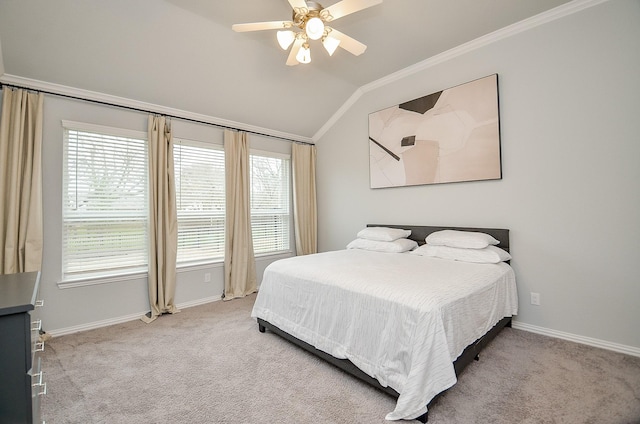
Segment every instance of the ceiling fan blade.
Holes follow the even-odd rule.
[[[288,58],[286,62],[286,65],[291,66],[298,65],[299,63],[296,58],[296,56],[300,48],[304,42],[304,39],[300,38],[296,38],[291,48]]]
[[[290,21],[271,21],[267,22],[245,23],[232,25],[232,29],[237,32],[243,32],[256,31],[278,29],[284,29],[289,28],[294,24]]]
[[[382,3],[382,0],[343,0],[324,9],[326,11],[330,14],[333,20],[340,18],[347,15],[373,6]]]
[[[306,4],[305,0],[288,0],[289,3],[293,9],[298,8],[307,8],[307,4]]]
[[[343,33],[331,27],[330,35],[328,36],[338,39],[340,42],[339,46],[356,56],[361,55],[366,50],[367,46],[362,43]]]

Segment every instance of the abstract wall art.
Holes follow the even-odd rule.
[[[494,74],[369,114],[370,188],[379,188],[470,181],[502,179],[498,93],[498,75]]]

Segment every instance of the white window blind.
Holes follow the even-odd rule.
[[[251,216],[254,253],[259,254],[273,253],[290,250],[290,184],[290,162],[288,157],[273,155],[266,153],[256,153],[250,155],[251,169]]]
[[[62,242],[63,280],[101,276],[108,276],[148,270],[148,187],[147,146],[145,134],[78,123],[63,122],[64,132],[63,209],[63,238]]]
[[[178,243],[177,260],[178,264],[194,264],[200,262],[205,262],[224,257],[225,213],[225,186],[224,153],[223,148],[185,140],[174,140],[174,167],[176,182],[176,197],[178,220]]]

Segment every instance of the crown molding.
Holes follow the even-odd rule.
[[[369,83],[357,89],[354,93],[314,135],[312,139],[315,144],[338,121],[363,94],[401,80],[407,77],[496,42],[570,15],[612,0],[574,0],[565,4],[495,31],[436,55],[396,72]]]
[[[363,88],[358,88],[350,97],[330,118],[316,133],[312,138],[312,141],[315,143],[319,139],[341,118],[359,99],[364,93]]]
[[[56,94],[153,112],[206,123],[217,126],[232,128],[279,138],[309,143],[315,143],[326,134],[334,124],[366,93],[397,81],[493,43],[600,4],[607,2],[612,0],[574,0],[565,4],[503,28],[446,51],[365,85],[355,90],[349,98],[312,137],[307,137],[278,131],[182,110],[92,91],[17,76],[4,73],[1,45],[0,39],[0,82],[10,85],[15,85]]]
[[[308,143],[312,143],[312,138],[283,132],[224,119],[159,105],[112,95],[28,78],[8,74],[0,75],[0,83],[17,86],[58,95],[71,97],[98,103],[104,103],[120,107],[137,109],[153,113],[169,115],[173,117],[202,122],[208,124],[261,134],[283,139]]]

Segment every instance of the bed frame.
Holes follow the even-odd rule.
[[[276,326],[264,320],[257,318],[259,331],[263,333],[268,330],[278,335],[365,382],[397,398],[400,394],[390,387],[382,387],[378,381],[362,371],[347,359],[338,359],[287,333]],[[376,224],[368,224],[367,227],[384,227],[408,229],[412,231],[409,238],[421,245],[425,243],[425,237],[433,232],[448,229],[464,231],[478,231],[486,233],[500,241],[499,247],[509,252],[509,229],[458,227],[413,226]],[[511,317],[505,317],[483,336],[468,346],[458,358],[453,363],[456,375],[459,376],[466,366],[475,360],[479,360],[479,352],[505,327],[511,327]],[[428,412],[415,419],[423,423],[428,423]],[[438,395],[427,405],[428,409],[444,392]]]

